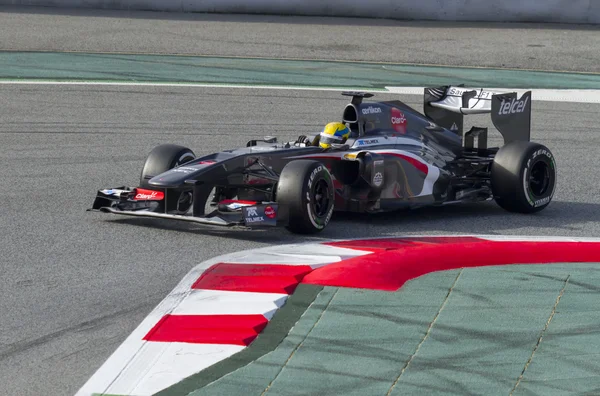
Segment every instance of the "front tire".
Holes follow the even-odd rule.
[[[154,177],[169,170],[188,162],[196,158],[194,153],[190,148],[172,144],[164,144],[156,147],[150,152],[146,160],[140,175],[140,187],[155,190],[160,190],[164,192],[165,189],[160,189],[149,184],[149,180]],[[190,209],[193,204],[191,190],[189,189],[169,189],[166,195],[166,212],[180,214],[184,214]]]
[[[140,176],[140,187],[151,189],[154,187],[148,183],[151,178],[192,160],[196,157],[194,153],[190,148],[172,144],[164,144],[156,147],[151,151],[147,157]]]
[[[491,171],[491,182],[492,190],[496,203],[505,210],[518,213],[534,213],[540,211],[549,205],[553,197],[556,185],[556,163],[553,155],[548,148],[538,143],[516,141],[503,146],[495,156]]]
[[[321,162],[310,160],[299,160],[288,163],[283,169],[277,185],[276,200],[279,204],[287,206],[289,210],[287,229],[293,233],[302,234],[313,234],[322,231],[328,224],[332,216],[334,208],[334,190],[332,177],[327,168]]]

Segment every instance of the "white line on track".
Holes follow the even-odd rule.
[[[202,83],[144,82],[127,82],[95,81],[46,81],[42,80],[38,81],[34,80],[0,80],[0,84],[9,85],[15,84],[28,85],[90,85],[113,86],[139,86],[162,87],[198,87],[221,88],[263,89],[292,90],[341,91],[372,91],[387,92],[386,88],[364,87],[345,87],[297,86],[291,85],[287,86],[269,85],[222,84]]]
[[[406,95],[423,95],[423,91],[425,87],[400,87],[389,86],[384,88],[362,87],[339,87],[303,86],[255,85],[233,84],[191,83],[145,82],[121,82],[99,81],[71,81],[17,80],[0,80],[0,84],[9,85],[13,84],[32,85],[76,85],[91,86],[95,85],[106,86],[139,86],[162,87],[192,87],[257,89],[292,90],[335,91],[364,91],[385,92]],[[538,89],[534,88],[526,89],[475,87],[491,91],[512,92],[517,92],[519,96],[528,90],[532,91],[533,100],[540,101],[560,102],[583,103],[600,103],[600,90],[596,89]]]

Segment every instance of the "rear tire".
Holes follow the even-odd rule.
[[[148,183],[151,178],[190,161],[196,158],[194,153],[190,148],[172,144],[164,144],[156,147],[150,152],[146,160],[140,176],[140,187],[165,192],[165,189],[158,188]],[[192,207],[191,193],[191,189],[169,189],[166,195],[166,212],[181,214],[185,213]]]
[[[281,205],[289,208],[287,229],[293,233],[302,234],[313,234],[322,231],[328,224],[332,216],[334,208],[334,189],[331,175],[326,167],[321,162],[310,160],[298,160],[289,163],[282,169],[276,192],[276,201]]]
[[[538,212],[548,206],[553,197],[556,185],[556,163],[553,155],[548,148],[538,143],[515,141],[501,147],[494,159],[491,171],[491,182],[494,199],[499,206],[508,211],[519,213],[533,213]]]

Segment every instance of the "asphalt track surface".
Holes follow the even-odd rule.
[[[278,243],[290,243],[306,240],[278,230],[262,232],[207,230],[195,225],[169,223],[159,220],[127,219],[86,212],[97,189],[136,183],[145,155],[157,144],[169,142],[187,145],[200,154],[243,145],[248,139],[268,135],[279,135],[283,140],[318,131],[327,122],[338,119],[347,99],[334,92],[201,88],[1,85],[0,162],[3,170],[0,213],[2,261],[0,283],[0,395],[73,395],[146,315],[196,263],[220,254]],[[534,235],[598,236],[600,232],[599,120],[599,105],[533,102],[533,139],[549,146],[558,160],[559,186],[552,206],[536,216],[511,215],[491,203],[405,212],[390,216],[337,216],[319,239],[425,234],[472,233]],[[77,29],[56,26],[52,18],[76,25],[81,18],[32,13],[31,18],[50,18],[37,21],[11,45],[28,50],[42,30],[64,29],[64,38],[36,45],[53,50],[52,44],[76,47]],[[100,37],[95,44],[85,43],[107,51],[108,35],[116,22],[107,17],[90,19],[89,37]],[[265,30],[263,48],[274,46],[266,37],[277,37],[282,26],[236,22],[239,36],[248,25]],[[141,30],[132,29],[124,42],[119,50],[155,51],[139,43]],[[233,53],[246,46],[225,41],[211,50]],[[7,28],[4,21],[28,16],[11,13],[0,15],[0,30]],[[298,22],[316,42],[327,39]],[[421,107],[421,97],[402,96],[410,104]],[[581,57],[578,67],[582,70],[596,67]],[[178,41],[197,42],[183,32]],[[534,36],[542,31],[550,35],[554,30],[532,29]],[[377,99],[395,98],[399,96],[378,94]],[[350,30],[345,26],[337,34],[339,38]],[[568,30],[569,34],[586,34],[584,30]],[[477,117],[478,124],[489,125],[485,118]],[[132,25],[149,22],[135,17]],[[244,17],[215,16],[241,21]],[[3,45],[7,37],[5,29],[0,35]],[[377,27],[366,28],[375,37]]]
[[[7,85],[0,92],[0,104],[3,110],[1,161],[3,170],[2,223],[5,231],[1,246],[5,259],[0,285],[1,336],[0,363],[1,394],[73,394],[148,313],[196,263],[220,254],[277,243],[299,242],[303,239],[277,230],[262,232],[206,230],[198,226],[154,220],[128,219],[86,212],[98,188],[135,184],[146,153],[156,144],[175,141],[203,153],[243,145],[248,139],[270,133],[291,139],[298,134],[314,132],[327,121],[338,118],[346,99],[334,92],[191,88],[18,86]],[[559,187],[552,205],[536,216],[509,215],[493,203],[428,210],[373,217],[337,216],[320,238],[343,238],[389,236],[411,233],[463,233],[598,236],[600,229],[599,185],[597,148],[600,143],[598,105],[535,103],[533,109],[533,139],[552,147],[559,165]],[[419,107],[420,97],[401,97]]]

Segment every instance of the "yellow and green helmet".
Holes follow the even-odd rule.
[[[327,124],[321,133],[319,143],[320,147],[326,149],[331,147],[331,144],[341,144],[345,142],[350,135],[350,131],[348,127],[344,124],[340,122],[332,122]]]

